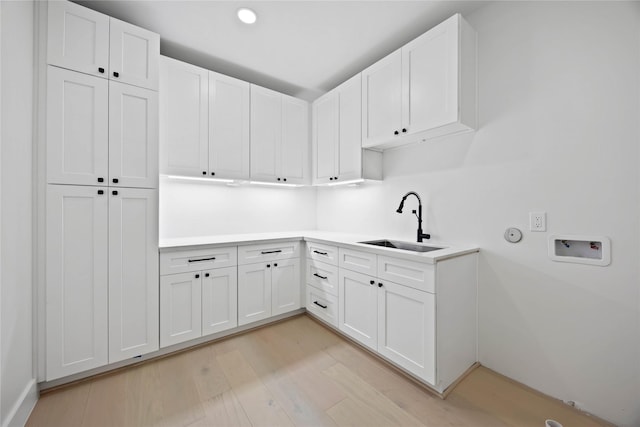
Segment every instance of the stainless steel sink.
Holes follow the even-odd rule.
[[[376,246],[391,248],[409,251],[416,252],[428,252],[436,250],[443,249],[442,247],[437,247],[411,243],[407,242],[384,240],[375,240],[373,241],[358,242],[358,243]]]

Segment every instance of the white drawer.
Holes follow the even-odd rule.
[[[265,262],[292,258],[296,258],[300,256],[300,240],[293,241],[272,243],[252,245],[240,246],[238,248],[238,263],[241,265],[261,262]]]
[[[377,264],[376,255],[374,254],[342,248],[339,248],[339,267],[366,274],[372,276],[376,276]]]
[[[385,256],[378,256],[378,277],[383,280],[387,280],[423,291],[435,293],[435,270],[434,265]]]
[[[326,245],[318,243],[312,242],[307,241],[306,243],[308,258],[320,261],[334,265],[338,265],[338,248],[335,246]]]
[[[233,246],[231,247],[223,247],[206,249],[184,250],[179,250],[160,253],[160,275],[172,274],[196,271],[233,266],[237,265],[237,247]]]
[[[312,286],[307,285],[306,290],[306,307],[309,312],[323,320],[329,324],[337,328],[338,326],[338,306],[337,297],[326,292],[324,292]]]
[[[306,283],[336,296],[338,295],[338,268],[335,266],[314,260],[310,259],[307,259],[306,278]]]

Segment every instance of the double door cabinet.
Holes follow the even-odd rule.
[[[46,379],[51,380],[144,354],[158,349],[158,268],[157,245],[158,222],[157,218],[158,200],[156,190],[62,185],[48,185],[47,190],[46,257]]]
[[[48,1],[47,63],[63,68],[74,70],[91,75],[158,91],[158,66],[160,39],[157,34],[67,1]]]
[[[40,4],[46,10],[47,42],[47,64],[41,71],[46,74],[46,85],[41,96],[46,118],[44,136],[46,173],[43,180],[45,190],[39,197],[45,208],[44,230],[40,236],[46,243],[45,270],[45,331],[44,379],[49,381],[153,352],[159,348],[158,301],[158,94],[159,35],[114,19],[70,2],[52,1]]]
[[[246,82],[166,57],[161,57],[160,82],[162,89],[160,94],[161,116],[161,149],[160,156],[161,172],[170,175],[231,179],[250,179],[249,161],[250,135],[250,84]]]
[[[300,279],[299,240],[264,244],[188,250],[175,250],[163,252],[160,258],[160,347],[165,347],[225,331],[292,311],[300,309]]]
[[[307,311],[421,380],[439,392],[443,391],[476,362],[476,273],[477,257],[474,253],[429,264],[319,243],[308,242],[306,283]]]
[[[476,112],[476,33],[460,15],[456,14],[450,18],[369,67],[362,72],[362,147],[384,148],[475,128],[477,123]]]

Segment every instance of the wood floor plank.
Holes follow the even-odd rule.
[[[91,383],[82,425],[88,427],[120,427],[125,425],[126,391],[126,373],[120,371],[119,373],[101,378]]]
[[[294,426],[286,413],[278,403],[240,352],[236,350],[217,356],[218,361],[224,372],[233,390],[244,409],[253,426]]]
[[[160,424],[163,416],[163,410],[160,399],[157,398],[157,391],[162,386],[158,372],[158,364],[152,363],[138,366],[125,371],[127,380],[126,393],[126,397],[125,426],[151,426]]]
[[[190,427],[209,427],[213,426],[236,427],[251,427],[252,425],[241,404],[235,394],[232,390],[227,390],[207,400],[202,403],[207,417],[190,424]]]
[[[227,380],[225,375],[217,360],[212,346],[198,348],[193,351],[186,354],[187,363],[190,367],[190,371],[201,400],[205,401],[217,396],[226,391],[230,390],[231,387]]]
[[[375,412],[388,421],[388,425],[411,426],[420,426],[424,425],[417,419],[397,405],[373,387],[342,364],[338,363],[322,372],[331,378],[343,388],[347,393],[350,399],[369,408],[373,412]]]
[[[26,427],[77,427],[82,425],[82,421],[91,384],[91,382],[83,382],[70,387],[42,395],[38,401],[27,422]]]
[[[335,422],[339,427],[359,427],[366,426],[370,427],[395,425],[375,410],[359,401],[350,398],[346,398],[328,410],[327,413]]]

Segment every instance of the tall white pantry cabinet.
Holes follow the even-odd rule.
[[[46,5],[46,41],[45,138],[46,142],[45,299],[45,380],[49,381],[159,350],[158,229],[158,91],[159,35],[66,1],[48,1]]]

